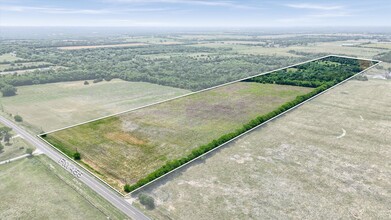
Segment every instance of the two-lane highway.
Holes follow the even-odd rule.
[[[0,122],[5,125],[11,128],[28,142],[35,147],[40,150],[55,162],[64,161],[69,164],[71,164],[82,172],[78,179],[88,186],[111,203],[120,210],[133,219],[140,220],[145,220],[150,219],[137,209],[127,202],[126,202],[124,198],[102,183],[97,179],[83,169],[78,165],[66,158],[60,153],[54,149],[38,138],[18,126],[18,125],[0,115]],[[70,169],[65,169],[69,172],[75,175],[74,170]]]

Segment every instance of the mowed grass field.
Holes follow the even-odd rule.
[[[198,161],[149,186],[144,192],[154,197],[156,206],[155,210],[148,210],[139,205],[152,219],[336,219],[390,219],[391,197],[391,122],[391,81],[371,79],[367,81],[352,80],[332,90],[258,129]]]
[[[295,99],[296,96],[305,94],[313,90],[312,88],[247,82],[239,82],[210,90],[116,116],[107,118],[49,134],[44,138],[59,148],[81,152],[82,162],[87,164],[95,170],[97,174],[111,185],[122,191],[125,183],[132,184],[163,165],[168,161],[180,158],[190,153],[194,148],[218,138],[223,135],[234,131],[257,116],[265,114],[275,109],[286,102]]]
[[[88,85],[84,85],[82,81],[26,86],[18,87],[18,95],[10,97],[1,97],[0,102],[5,112],[15,114],[21,115],[25,121],[34,126],[40,131],[41,127],[44,131],[52,130],[72,125],[111,114],[116,113],[149,104],[188,93],[190,91],[148,83],[138,82],[128,82],[116,79],[109,82],[92,83],[90,80]]]
[[[26,158],[2,165],[0,165],[0,190],[1,194],[0,211],[0,219],[103,219],[125,219],[128,217],[115,208],[102,197],[99,196],[86,186],[77,180],[70,174],[54,162],[45,156],[41,155],[30,158]]]

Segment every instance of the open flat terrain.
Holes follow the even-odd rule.
[[[5,112],[15,114],[21,115],[25,121],[39,129],[47,131],[64,127],[89,120],[149,104],[188,93],[189,91],[170,87],[140,82],[127,82],[120,80],[112,80],[109,82],[92,83],[91,80],[89,85],[84,85],[83,81],[56,83],[18,87],[18,95],[10,97],[1,97],[0,100]]]
[[[0,219],[103,219],[126,219],[126,216],[116,209],[103,198],[97,195],[90,189],[77,180],[70,174],[54,162],[45,156],[37,156],[30,158],[26,158],[12,162],[8,164],[0,165],[0,189],[1,193],[0,212]]]
[[[144,192],[154,197],[157,208],[148,211],[141,206],[152,218],[161,219],[322,219],[389,219],[391,215],[391,195],[390,191],[391,185],[391,123],[391,81],[372,79],[368,81],[352,80],[334,89],[260,128],[204,158],[148,187]]]
[[[156,105],[108,118],[48,134],[46,139],[57,147],[80,152],[82,156],[82,161],[95,169],[100,176],[113,186],[121,190],[125,183],[133,184],[170,160],[180,158],[188,154],[195,148],[236,130],[246,123],[258,116],[268,113],[288,101],[293,100],[296,96],[305,94],[313,90],[308,88],[293,86],[266,84],[247,82],[239,82]]]
[[[220,42],[196,44],[192,46],[199,47],[224,48],[232,48],[232,50],[241,54],[262,55],[271,55],[287,57],[300,57],[304,55],[295,54],[290,52],[295,51],[300,53],[317,54],[334,54],[350,56],[361,57],[372,57],[380,53],[387,51],[389,44],[375,44],[371,48],[372,44],[365,45],[365,47],[351,46],[345,46],[352,44],[359,44],[355,41],[343,41],[323,42],[319,42],[313,43],[306,45],[294,45],[283,47],[266,47],[262,45],[262,41],[259,42],[260,45],[251,45],[251,42],[246,44],[242,44],[236,43],[237,44],[229,43],[232,41],[222,41]]]

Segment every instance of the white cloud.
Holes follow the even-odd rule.
[[[337,12],[333,13],[324,13],[312,14],[308,15],[308,17],[321,18],[326,18],[341,17],[345,17],[352,16],[352,14],[345,12]]]
[[[124,3],[143,4],[157,3],[168,4],[181,4],[200,5],[208,6],[227,7],[241,9],[261,9],[260,7],[242,4],[233,1],[209,0],[105,0],[103,1],[110,2]]]
[[[23,12],[28,12],[28,11],[44,13],[51,14],[113,14],[131,12],[149,12],[164,11],[171,10],[168,8],[140,8],[118,9],[73,9],[69,8],[47,7],[41,7],[21,6],[0,6],[0,10],[4,11]]]
[[[302,9],[306,9],[323,10],[337,10],[342,9],[345,7],[341,5],[324,5],[308,3],[297,3],[295,4],[285,4],[285,6],[292,8]]]

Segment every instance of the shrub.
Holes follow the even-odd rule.
[[[27,148],[26,151],[27,154],[32,155],[33,151],[33,149],[31,148]]]
[[[80,160],[81,158],[81,156],[79,152],[75,152],[73,155],[73,158],[76,160]]]
[[[124,191],[128,193],[132,191],[131,186],[129,184],[125,184],[124,189]]]
[[[3,95],[3,97],[7,97],[16,95],[17,90],[14,86],[10,85],[5,85],[1,90],[1,91]]]
[[[98,83],[104,80],[102,78],[98,78],[98,79],[93,80],[93,83]]]
[[[143,204],[146,208],[151,209],[155,208],[155,205],[153,197],[150,196],[146,194],[142,193],[140,193],[139,197],[138,197],[141,204]]]
[[[84,85],[89,85],[89,82],[88,81],[84,81]]]
[[[15,115],[14,118],[15,121],[18,122],[22,122],[23,120],[23,118],[19,115]]]

